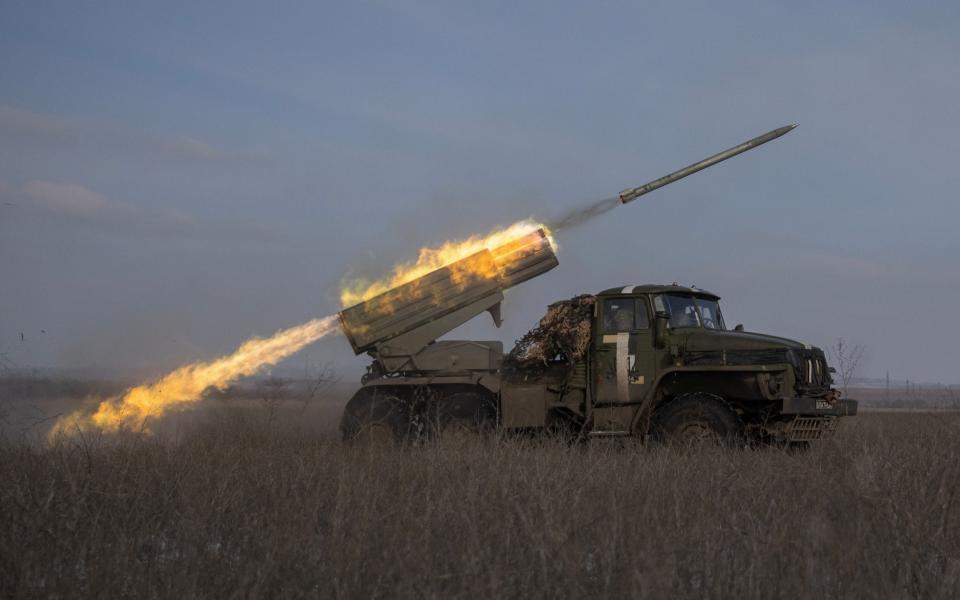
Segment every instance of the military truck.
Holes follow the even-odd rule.
[[[727,327],[716,294],[698,288],[675,285],[627,285],[550,306],[552,311],[581,315],[573,325],[579,340],[576,350],[540,347],[536,359],[505,355],[500,341],[436,341],[441,336],[486,311],[499,327],[504,290],[554,268],[558,263],[547,233],[540,229],[502,247],[486,250],[339,313],[343,330],[357,354],[367,352],[373,359],[360,389],[347,404],[340,424],[344,439],[407,442],[499,430],[518,432],[563,432],[577,438],[631,436],[688,442],[705,439],[792,444],[824,439],[834,431],[838,418],[857,414],[857,401],[842,398],[832,386],[831,371],[821,350],[796,341]],[[541,322],[541,333],[548,333],[550,323]]]
[[[716,295],[701,289],[676,285],[630,285],[551,305],[541,324],[506,357],[499,341],[436,341],[440,337],[485,311],[500,326],[503,291],[558,266],[548,233],[540,229],[497,248],[484,250],[340,312],[343,330],[357,354],[368,353],[373,359],[361,388],[347,404],[340,426],[345,439],[419,440],[499,429],[521,432],[556,431],[582,438],[609,436],[635,436],[687,441],[707,438],[802,444],[831,435],[840,417],[857,414],[857,401],[839,398],[822,350],[788,339],[727,328]],[[780,137],[794,129],[796,124],[776,129],[560,219],[560,226],[578,223]]]

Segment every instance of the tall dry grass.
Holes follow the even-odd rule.
[[[863,415],[845,423],[837,438],[801,455],[775,451],[645,448],[630,444],[594,444],[585,448],[546,442],[500,439],[486,443],[395,450],[349,448],[335,439],[293,428],[279,429],[236,413],[227,412],[178,437],[73,440],[52,446],[7,439],[0,444],[0,592],[9,597],[581,597],[956,597],[960,592],[960,514],[957,493],[960,476],[960,415]]]

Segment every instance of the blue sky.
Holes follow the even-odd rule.
[[[530,216],[548,220],[571,207],[613,194],[777,126],[797,121],[801,127],[769,145],[657,192],[560,237],[561,267],[509,294],[502,331],[480,321],[457,333],[512,342],[556,299],[627,283],[680,281],[711,289],[724,297],[728,320],[827,347],[839,336],[867,348],[861,375],[957,382],[960,288],[957,190],[960,186],[960,5],[953,3],[732,3],[387,3],[82,3],[4,2],[0,33],[0,352],[19,366],[139,368],[154,372],[228,351],[250,335],[261,335],[337,309],[337,282],[346,274],[375,276],[427,246]],[[362,364],[341,339],[329,339],[292,358],[292,365],[331,362],[350,378]]]

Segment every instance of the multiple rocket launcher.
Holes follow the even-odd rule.
[[[374,349],[377,345],[427,324],[461,309],[553,269],[559,264],[547,234],[543,229],[538,229],[495,248],[483,250],[340,312],[339,315],[343,331],[357,354]]]
[[[469,369],[490,372],[498,369],[503,355],[501,342],[439,341],[435,340],[483,312],[489,312],[498,326],[504,290],[551,270],[559,264],[546,229],[529,231],[493,248],[486,248],[338,313],[342,329],[357,354],[368,352],[377,359],[370,371],[382,374],[401,372],[428,373],[423,382],[432,381],[433,374],[452,369]],[[248,340],[234,354],[206,363],[195,363],[178,369],[156,382],[130,389],[123,395],[103,401],[94,413],[77,412],[61,417],[48,434],[53,437],[75,428],[99,427],[108,430],[145,423],[145,419],[160,415],[170,407],[200,398],[204,388],[223,385],[241,376],[251,374],[265,364],[273,364],[329,332],[334,321],[329,317],[278,332],[272,338]],[[795,126],[789,126],[773,131],[666,176],[619,194],[621,204],[782,135]],[[599,214],[594,207],[579,210],[565,226],[580,223]],[[405,383],[417,381],[405,376]]]
[[[418,330],[447,316],[447,324],[417,342],[416,346],[424,346],[437,337],[485,310],[490,310],[499,326],[498,312],[493,312],[504,290],[551,270],[559,264],[548,234],[541,228],[500,246],[483,250],[344,310],[339,313],[342,329],[356,354],[378,350],[391,340]],[[620,203],[625,204],[645,194],[784,135],[795,128],[796,124],[778,128],[635,188],[626,189],[618,195]],[[483,301],[493,298],[493,303]]]

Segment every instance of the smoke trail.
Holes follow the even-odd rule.
[[[615,208],[620,203],[618,196],[601,200],[587,207],[573,210],[549,225],[552,230],[558,230],[565,229],[580,225]]]
[[[233,353],[208,362],[198,362],[183,366],[154,382],[129,389],[123,395],[104,400],[93,412],[80,410],[60,418],[49,433],[49,438],[94,428],[113,433],[121,429],[148,430],[148,420],[199,400],[206,389],[213,387],[222,390],[240,377],[252,375],[265,366],[273,365],[307,345],[337,330],[338,321],[336,316],[328,316],[280,331],[267,339],[254,338],[245,342]]]

